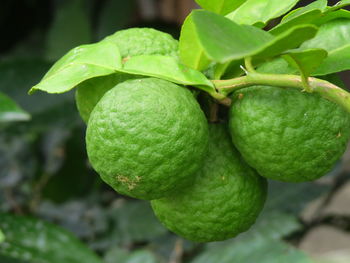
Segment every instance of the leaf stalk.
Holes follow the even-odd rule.
[[[267,74],[254,72],[250,72],[248,75],[226,80],[212,80],[216,88],[217,92],[223,97],[227,97],[231,93],[240,89],[252,86],[259,85],[264,85],[280,87],[288,87],[300,89],[301,91],[305,91],[305,80],[303,80],[301,76],[296,75],[280,74]],[[350,113],[350,93],[331,83],[327,81],[312,77],[308,78],[309,91],[318,93],[324,98],[334,102],[343,107]],[[217,97],[222,97],[217,95]]]

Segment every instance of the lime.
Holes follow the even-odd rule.
[[[90,79],[82,83],[77,87],[75,95],[76,103],[80,115],[85,122],[85,123],[89,123],[88,122],[91,112],[97,103],[108,90],[120,83],[126,80],[131,79],[140,78],[136,75],[132,75],[123,73],[117,73],[106,76],[98,77]]]
[[[331,170],[335,163],[342,156],[350,136],[350,115],[338,105],[323,98],[316,94],[304,93],[292,88],[281,88],[265,86],[255,86],[236,92],[233,96],[233,104],[230,110],[230,131],[234,143],[245,159],[261,175],[268,178],[289,182],[299,182],[317,179]]]
[[[209,125],[209,149],[203,167],[197,172],[195,180],[193,184],[180,190],[166,197],[151,202],[154,211],[156,215],[163,224],[172,231],[181,236],[192,241],[203,242],[207,242],[223,240],[233,237],[242,232],[246,231],[255,221],[262,208],[266,198],[267,190],[266,180],[258,175],[254,170],[247,165],[233,145],[225,126],[219,125]]]
[[[124,30],[118,31],[112,35],[105,38],[104,41],[109,41],[116,44],[118,47],[122,57],[124,58],[129,57],[140,55],[161,55],[170,56],[178,58],[178,41],[174,39],[171,35],[151,28],[131,28]]]
[[[155,54],[160,55],[171,56],[177,58],[178,50],[178,41],[172,38],[169,34],[150,28],[133,28],[119,31],[112,35],[107,37],[104,41],[111,41],[117,45],[123,58],[139,55],[150,55]],[[97,103],[105,93],[119,83],[120,83],[128,79],[140,78],[138,76],[124,73],[117,73],[111,75],[93,78],[81,83],[76,90],[76,102],[78,110],[83,120],[87,123],[91,112]]]
[[[207,149],[208,133],[208,125],[204,114],[192,94],[188,89],[164,80],[151,78],[131,80],[119,84],[104,95],[93,110],[88,124],[86,138],[88,156],[93,167],[101,175],[102,179],[120,193],[133,197],[143,199],[153,199],[162,197],[170,191],[180,185],[184,185],[192,180],[194,174],[201,165]]]

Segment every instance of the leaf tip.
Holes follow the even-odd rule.
[[[33,95],[37,90],[36,86],[34,86],[28,91],[28,95]]]

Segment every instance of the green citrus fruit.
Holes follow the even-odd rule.
[[[114,43],[117,45],[123,58],[139,55],[151,55],[155,54],[160,55],[171,56],[177,58],[178,50],[178,41],[172,38],[169,34],[149,28],[133,28],[119,31],[105,39]],[[119,83],[120,83],[128,79],[140,78],[138,76],[121,73],[117,73],[111,75],[93,78],[86,81],[79,85],[76,90],[76,102],[78,110],[83,120],[87,123],[91,112],[97,103],[105,93]]]
[[[166,197],[151,202],[154,211],[156,215],[163,224],[172,231],[181,236],[187,239],[199,242],[207,242],[223,240],[233,237],[242,232],[246,231],[255,221],[262,208],[266,198],[267,190],[266,179],[262,178],[251,168],[247,165],[233,145],[225,126],[217,125],[209,125],[209,149],[203,167],[197,172],[195,180],[193,184],[180,190]]]
[[[117,45],[121,54],[122,58],[130,57],[140,55],[160,55],[171,56],[178,59],[178,41],[174,39],[171,35],[151,28],[131,28],[124,30],[118,31],[110,36],[106,37],[104,41],[109,41]]]
[[[205,116],[191,92],[187,89],[167,81],[153,78],[146,78],[127,81],[119,84],[104,95],[93,110],[88,124],[86,138],[88,156],[93,167],[101,175],[102,179],[120,193],[142,199],[153,199],[162,197],[178,186],[191,181],[193,173],[200,167],[207,150],[208,128]]]
[[[108,90],[120,83],[129,79],[134,79],[139,76],[121,73],[117,73],[106,76],[98,77],[90,79],[82,83],[77,87],[75,95],[76,104],[81,117],[87,124],[91,113],[93,109],[97,103]]]
[[[290,88],[285,89],[266,86],[255,86],[236,92],[233,96],[233,102],[230,112],[230,131],[234,143],[245,159],[261,175],[268,178],[289,182],[299,182],[317,179],[328,172],[343,153],[350,136],[350,115],[338,105],[323,98],[316,94],[303,93],[298,90]]]

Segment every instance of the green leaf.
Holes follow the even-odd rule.
[[[148,250],[144,249],[145,250],[139,250],[132,252],[131,252],[117,247],[107,252],[105,259],[106,263],[116,263],[116,259],[118,259],[118,263],[157,263],[159,262],[156,258],[154,254]]]
[[[300,0],[282,0],[284,1],[276,0],[268,0],[270,1],[262,0],[248,0],[243,4],[239,8],[227,15],[228,18],[235,22],[239,24],[249,24],[247,25],[261,24],[265,25],[269,21],[274,18],[276,18],[282,15],[287,12],[294,7],[294,5]]]
[[[156,258],[154,254],[153,255],[150,251],[144,250],[138,250],[140,251],[133,252],[130,256],[125,263],[155,263],[159,262]]]
[[[336,4],[327,10],[330,12],[332,12],[333,11],[344,7],[350,5],[350,0],[344,0],[340,1]]]
[[[71,234],[65,230],[51,224],[36,219],[24,217],[15,216],[8,214],[0,214],[0,227],[3,231],[6,237],[6,240],[0,244],[0,255],[29,262],[52,263],[80,263],[84,260],[84,263],[102,263],[102,260],[100,259],[89,249]]]
[[[5,238],[5,236],[1,229],[0,230],[0,243],[4,242]]]
[[[51,60],[55,60],[74,47],[85,43],[89,43],[92,38],[92,34],[90,26],[89,18],[86,12],[83,7],[84,2],[81,0],[74,0],[70,1],[59,1],[54,20],[48,32],[47,47],[46,53],[46,57]]]
[[[12,100],[8,97],[2,93],[0,93],[0,124],[1,122],[20,121],[25,121],[30,119],[30,115],[24,111]],[[0,234],[0,240],[1,238],[1,232]]]
[[[118,263],[125,263],[128,258],[130,254],[130,252],[129,251],[118,246],[108,249],[104,256],[104,261],[107,263],[115,263],[116,259],[118,259]]]
[[[221,78],[225,73],[229,67],[231,62],[227,62],[222,64],[219,63],[214,66],[214,79],[221,79]]]
[[[314,71],[323,61],[327,56],[328,52],[323,49],[311,49],[303,50],[297,49],[295,50],[290,50],[286,52],[283,56],[291,66],[301,71],[305,77],[309,77]]]
[[[272,34],[276,35],[287,30],[291,27],[296,25],[307,24],[314,24],[320,26],[333,20],[340,18],[345,18],[350,19],[350,12],[343,9],[335,10],[339,8],[326,8],[327,1],[323,0],[319,0],[308,5],[304,7],[294,10],[285,16],[280,23],[269,31]]]
[[[289,13],[285,16],[284,16],[280,23],[284,23],[289,21],[301,15],[313,10],[319,10],[322,12],[326,10],[327,4],[327,0],[320,0],[313,2],[306,6],[296,9]]]
[[[198,35],[198,38],[208,57],[213,60],[220,63],[224,63],[228,61],[245,57],[250,55],[274,38],[267,32],[251,26],[239,25],[222,16],[206,11],[193,11],[192,17],[196,31]]]
[[[258,239],[273,240],[279,240],[284,237],[302,228],[302,226],[296,216],[292,214],[276,210],[272,210],[267,208],[260,214],[255,224],[246,232],[241,234],[234,240],[238,242]]]
[[[314,24],[315,20],[316,20],[322,17],[323,13],[326,9],[327,5],[327,1],[325,0],[318,0],[308,5],[294,10],[287,14],[278,25],[271,29],[269,32],[275,35],[279,34],[287,30],[291,27],[298,25],[307,24]]]
[[[302,25],[296,26],[281,34],[275,37],[267,32],[252,26],[244,25],[239,25],[222,16],[206,11],[194,11],[192,15],[198,38],[208,57],[217,62],[221,63],[225,63],[232,60],[238,60],[248,56],[253,56],[259,58],[266,58],[275,56],[286,50],[297,47],[305,41],[315,36],[317,29],[314,25]]]
[[[215,91],[213,84],[206,78],[204,74],[198,71],[191,68],[187,67],[180,63],[174,58],[168,56],[156,55],[141,55],[139,56],[135,56],[126,61],[121,71],[126,73],[147,76],[155,77],[167,80],[178,84],[195,86],[201,89],[210,93]]]
[[[115,227],[112,234],[112,238],[118,243],[125,244],[130,244],[136,242],[148,241],[163,235],[167,232],[166,228],[162,226],[155,216],[150,206],[149,202],[141,201],[126,201],[118,207],[110,211],[111,216],[115,221]]]
[[[242,67],[240,67],[244,65],[244,60],[237,60],[230,62],[225,70],[222,74],[221,78],[224,79],[228,79],[238,77],[244,74],[244,71]]]
[[[333,20],[344,18],[346,19],[350,19],[350,11],[342,9],[339,10],[331,12],[328,12],[323,16],[315,21],[315,24],[320,26],[325,24]]]
[[[326,75],[337,72],[345,71],[350,69],[350,45],[347,45],[338,50],[331,52],[330,50],[329,53],[330,55],[325,60],[317,69],[313,75],[318,76]]]
[[[274,181],[269,181],[269,188],[268,197],[265,205],[264,212],[270,212],[275,211],[286,212],[296,214],[302,210],[308,203],[316,198],[322,194],[330,190],[330,186],[322,185],[311,182],[301,183],[296,184],[292,183],[285,183]],[[289,201],[293,199],[293,202]]]
[[[301,49],[320,48],[325,50],[328,52],[328,56],[323,62],[316,70],[314,75],[325,75],[350,69],[350,20],[346,19],[337,19],[339,20],[334,20],[320,27],[319,31],[315,37],[306,42],[302,44]]]
[[[185,20],[182,26],[181,31],[179,42],[179,49],[180,59],[183,64],[194,69],[201,70],[205,70],[210,63],[210,61],[205,54],[203,49],[199,41],[192,18],[192,14],[190,14]]]
[[[280,239],[300,229],[301,225],[298,220],[294,215],[281,212],[264,209],[262,213],[258,218],[257,222],[246,232],[241,234],[234,239],[224,242],[208,244],[207,247],[207,251],[203,253],[207,256],[212,257],[213,262],[222,262],[221,260],[215,261],[214,259],[221,252],[223,262],[264,262],[268,263],[273,262],[278,262],[291,263],[298,259],[303,260],[307,260],[307,257],[291,247],[280,241]],[[290,250],[292,255],[285,255],[285,257],[281,257],[279,249],[273,250],[275,246]],[[264,255],[264,250],[269,252],[268,255]],[[203,254],[198,257],[201,258],[205,258]],[[202,263],[202,261],[195,261],[195,263]],[[233,250],[232,253],[227,250]],[[210,262],[209,258],[208,261],[203,261],[204,262]],[[273,258],[278,256],[278,259]]]
[[[233,242],[214,247],[205,251],[195,258],[191,263],[210,263],[214,262],[227,263],[237,262],[242,263],[250,263],[254,262],[265,263],[312,263],[311,259],[307,257],[304,253],[281,241],[258,239],[235,243]]]
[[[231,12],[236,9],[243,4],[246,0],[214,0],[216,1],[210,0],[194,0],[204,9],[214,12],[218,14],[225,15]]]
[[[7,60],[0,63],[0,90],[1,90],[10,97],[26,111],[31,115],[31,121],[29,125],[33,128],[47,130],[50,124],[51,126],[63,125],[67,129],[72,126],[81,125],[81,121],[77,112],[73,93],[69,92],[56,96],[42,92],[38,92],[31,96],[28,96],[28,88],[39,82],[42,77],[50,67],[52,63],[36,59],[15,59],[13,60]]]
[[[312,24],[318,19],[322,17],[322,11],[318,9],[314,9],[316,10],[311,10],[297,16],[291,19],[286,22],[283,22],[279,24],[270,30],[269,33],[276,35],[280,34],[288,30],[292,27],[300,25],[308,24]]]
[[[107,41],[103,41],[93,44],[80,46],[73,49],[54,64],[41,81],[40,83],[33,87],[30,91],[30,94],[37,90],[41,90],[50,93],[63,93],[69,91],[80,83],[86,80],[94,77],[107,75],[112,73],[121,68],[121,58],[117,46]]]
[[[261,58],[267,58],[272,57],[278,55],[287,50],[298,47],[301,44],[307,40],[312,38],[316,35],[317,31],[317,27],[310,25],[299,25],[294,27],[293,27],[286,31],[274,37],[272,41],[271,41],[253,55],[254,57]]]

